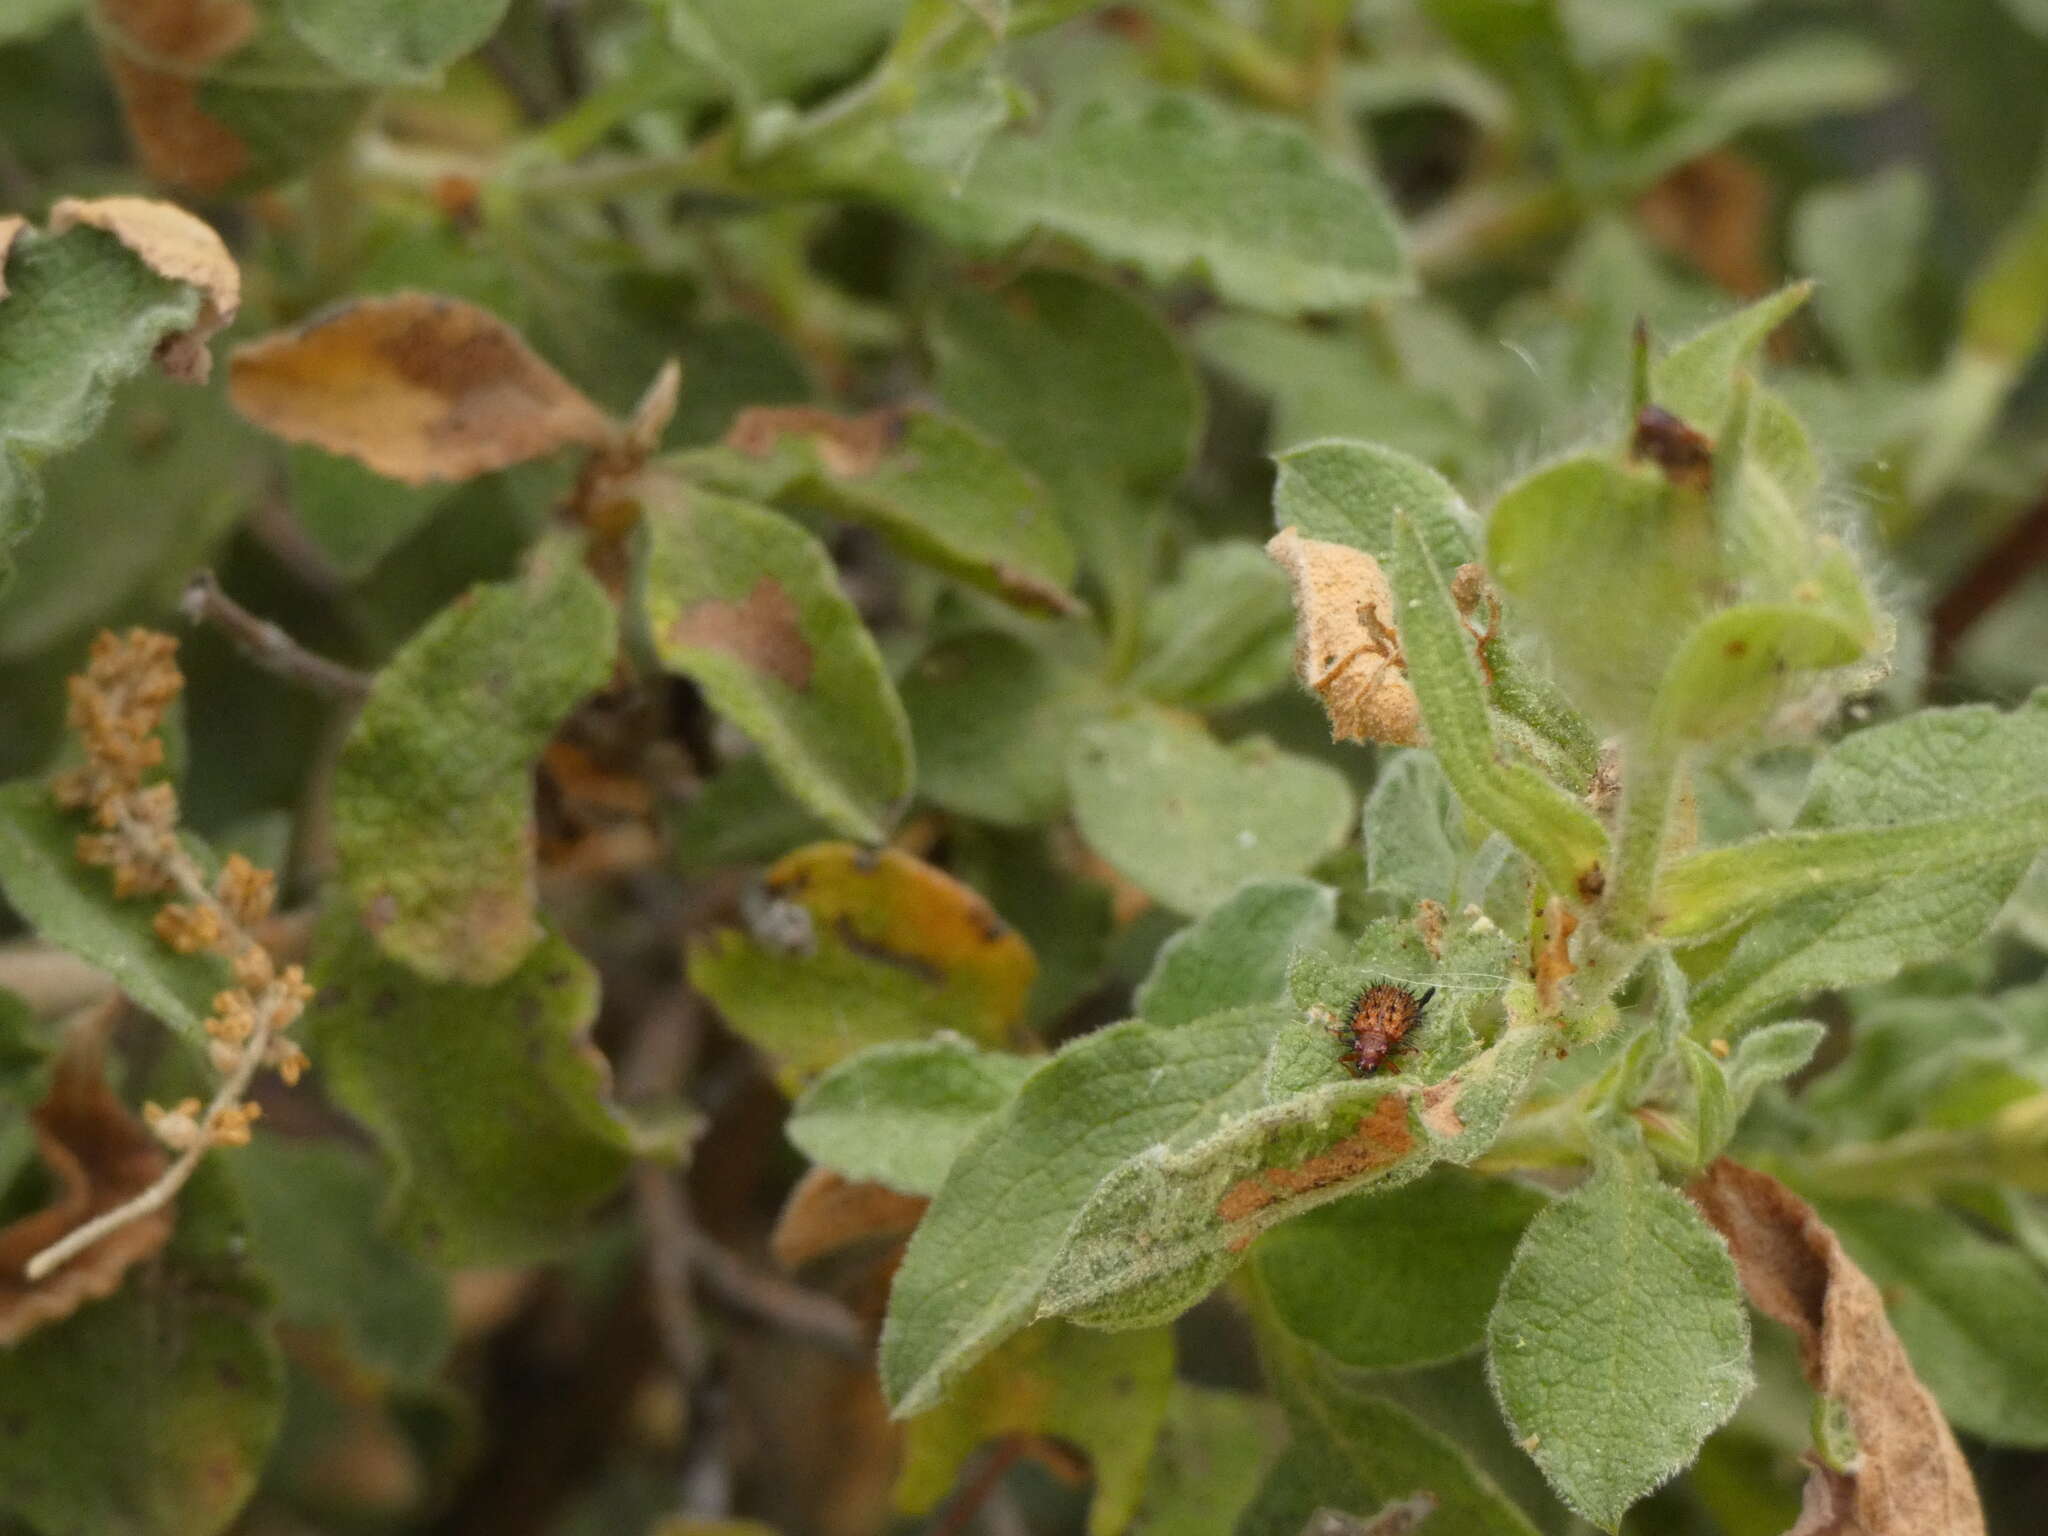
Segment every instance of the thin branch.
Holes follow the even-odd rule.
[[[371,681],[362,673],[306,651],[278,626],[258,617],[226,595],[211,570],[200,570],[190,579],[180,600],[180,610],[191,624],[208,623],[225,633],[246,659],[280,677],[331,697],[355,701],[366,697]]]
[[[850,1310],[830,1297],[748,1263],[692,1225],[687,1230],[686,1239],[691,1265],[709,1289],[730,1305],[848,1358],[866,1360],[869,1348],[864,1328]]]
[[[1008,1473],[1031,1450],[1032,1438],[1022,1434],[1013,1434],[998,1441],[987,1453],[982,1464],[947,1505],[930,1529],[929,1536],[957,1536],[966,1531]]]
[[[2048,561],[2048,494],[2042,495],[2016,521],[2010,529],[1976,560],[1939,600],[1931,612],[1929,672],[1937,677],[1948,670],[1963,642],[1973,627]]]

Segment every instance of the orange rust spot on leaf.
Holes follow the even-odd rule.
[[[1569,941],[1578,925],[1578,919],[1565,905],[1561,898],[1553,897],[1544,910],[1544,943],[1535,958],[1533,973],[1539,1001],[1545,1012],[1554,1012],[1558,1004],[1562,985],[1577,969],[1569,954]]]
[[[1407,1116],[1408,1098],[1403,1094],[1391,1094],[1379,1100],[1358,1122],[1354,1132],[1297,1165],[1263,1169],[1233,1183],[1216,1207],[1221,1221],[1235,1224],[1279,1201],[1298,1197],[1332,1185],[1350,1181],[1396,1164],[1411,1152],[1416,1141]]]
[[[751,668],[798,690],[808,687],[814,667],[814,652],[801,630],[799,613],[783,586],[764,575],[744,598],[736,601],[706,600],[688,609],[670,623],[667,636],[673,645],[718,650],[736,657]]]

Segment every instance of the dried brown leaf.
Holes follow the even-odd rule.
[[[1416,745],[1421,739],[1419,705],[1405,674],[1391,589],[1377,561],[1367,553],[1345,545],[1304,538],[1290,526],[1269,540],[1266,553],[1289,574],[1297,617],[1296,671],[1304,684],[1321,697],[1332,726],[1333,739]]]
[[[20,215],[0,215],[0,299],[5,299],[8,291],[5,275],[5,267],[13,243],[19,234],[28,227],[27,220]]]
[[[1706,1217],[1727,1241],[1751,1303],[1795,1332],[1805,1376],[1815,1389],[1842,1406],[1860,1448],[1857,1462],[1844,1472],[1816,1468],[1794,1536],[1983,1536],[1984,1519],[1966,1462],[1937,1404],[1917,1376],[1888,1318],[1877,1286],[1848,1258],[1839,1241],[1808,1203],[1771,1177],[1720,1158],[1687,1191]]]
[[[97,30],[142,162],[151,177],[201,193],[216,191],[233,183],[247,168],[251,152],[239,134],[203,109],[199,96],[206,68],[239,49],[259,27],[258,10],[246,0],[96,0]]]
[[[455,299],[410,292],[338,306],[294,330],[277,333],[236,349],[230,363],[230,394],[243,416],[284,439],[356,458],[380,474],[415,485],[468,479],[577,444],[612,446],[620,433],[601,410],[530,349],[515,330],[481,307]]]
[[[924,1198],[905,1195],[875,1182],[849,1180],[833,1170],[814,1166],[796,1185],[785,1204],[770,1240],[771,1256],[788,1271],[860,1243],[872,1241],[899,1242],[913,1230],[929,1202]]]
[[[1678,166],[1641,197],[1636,208],[1645,233],[1660,247],[1693,265],[1718,287],[1743,297],[1758,296],[1776,285],[1767,254],[1771,231],[1770,181],[1754,163],[1729,151],[1715,151]]]
[[[158,275],[199,289],[203,305],[193,328],[166,338],[157,348],[156,361],[166,373],[185,382],[204,383],[211,371],[210,337],[234,320],[241,300],[241,277],[235,261],[215,231],[202,220],[169,202],[123,195],[100,199],[62,199],[52,208],[48,225],[54,234],[82,225],[111,234]]]
[[[57,1190],[50,1204],[0,1229],[0,1347],[11,1345],[38,1328],[63,1319],[88,1302],[106,1297],[118,1287],[127,1268],[162,1248],[174,1229],[175,1213],[166,1207],[121,1226],[40,1281],[28,1282],[24,1273],[28,1260],[67,1234],[139,1194],[155,1181],[166,1165],[165,1153],[107,1087],[98,1042],[74,1042],[57,1062],[47,1094],[30,1116],[39,1153]]]

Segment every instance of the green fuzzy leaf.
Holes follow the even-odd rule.
[[[1202,357],[1268,400],[1271,409],[1266,442],[1274,450],[1286,450],[1321,439],[1368,436],[1433,464],[1477,469],[1484,445],[1472,422],[1444,392],[1391,369],[1375,338],[1352,332],[1327,333],[1267,316],[1231,311],[1204,318],[1196,335]]]
[[[1090,570],[1123,601],[1135,603],[1149,564],[1140,502],[1160,494],[1192,462],[1202,401],[1191,363],[1153,307],[1132,293],[1078,274],[1047,270],[1028,273],[991,293],[964,290],[949,297],[933,316],[930,343],[937,363],[936,390],[948,406],[1005,444],[1051,491],[1058,514]]]
[[[931,342],[937,363],[936,391],[950,407],[1002,442],[1058,493],[1077,480],[1110,479],[1135,492],[1159,491],[1179,475],[1192,459],[1202,404],[1191,364],[1152,306],[1127,291],[1076,273],[1037,269],[991,292],[960,290],[949,295],[933,316]]]
[[[1308,444],[1280,455],[1274,498],[1276,526],[1295,526],[1304,537],[1358,548],[1388,566],[1395,548],[1397,514],[1411,514],[1438,565],[1452,570],[1478,558],[1474,516],[1453,486],[1434,470],[1398,450],[1362,442],[1331,441]]]
[[[1446,578],[1417,520],[1397,511],[1391,578],[1401,609],[1401,638],[1408,669],[1437,758],[1466,808],[1508,836],[1558,891],[1570,892],[1607,857],[1607,835],[1588,809],[1525,763],[1505,760],[1494,735],[1483,683],[1471,643]]]
[[[1907,1349],[1915,1369],[1957,1428],[1995,1444],[2038,1448],[2048,1444],[2048,1277],[2018,1249],[1991,1241],[1970,1224],[1939,1207],[1907,1206],[1880,1200],[1824,1201],[1821,1212],[1856,1262],[1885,1293],[1886,1315]]]
[[[1725,1069],[1736,1118],[1740,1117],[1763,1087],[1792,1076],[1807,1065],[1826,1036],[1826,1026],[1811,1020],[1786,1020],[1749,1031],[1734,1047]]]
[[[1163,1025],[1186,1024],[1223,1009],[1282,1000],[1286,995],[1289,970],[1296,951],[1327,941],[1337,920],[1335,892],[1313,881],[1289,879],[1247,883],[1201,919],[1167,940],[1133,1000],[1137,1015],[1148,1022]]]
[[[586,1037],[597,1008],[597,975],[567,942],[544,935],[512,972],[488,987],[434,982],[383,956],[364,931],[331,923],[312,966],[317,995],[308,1013],[309,1051],[335,1100],[366,1125],[393,1165],[387,1216],[397,1233],[443,1266],[526,1262],[552,1255],[574,1240],[581,1221],[615,1189],[633,1155],[632,1137],[605,1097],[610,1075]]]
[[[278,1292],[279,1315],[296,1329],[338,1336],[348,1358],[397,1381],[425,1387],[436,1381],[454,1338],[446,1281],[380,1230],[385,1178],[374,1159],[344,1142],[259,1134],[250,1150],[227,1164],[246,1214],[251,1249]]]
[[[195,287],[159,276],[109,233],[83,226],[56,236],[22,230],[0,257],[0,391],[0,584],[12,573],[9,551],[36,523],[42,504],[34,468],[47,457],[76,448],[98,428],[116,384],[148,367],[161,340],[194,327],[203,299]]]
[[[837,842],[797,849],[768,870],[763,882],[767,899],[742,930],[724,930],[692,941],[687,955],[693,984],[715,1003],[731,1027],[773,1056],[791,1081],[824,1069],[866,1045],[922,1038],[947,1028],[981,1044],[1014,1045],[1037,968],[1030,947],[974,889],[897,849],[867,850]]]
[[[794,97],[822,81],[845,76],[871,57],[886,41],[906,11],[906,0],[806,0],[801,14],[763,10],[751,0],[658,0],[656,9],[666,15],[673,43],[686,57],[704,66],[734,89],[744,103]]]
[[[1067,1231],[1040,1298],[1040,1308],[1103,1326],[1138,1326],[1173,1316],[1198,1300],[1228,1273],[1252,1238],[1284,1221],[1368,1186],[1394,1187],[1415,1179],[1437,1161],[1468,1162],[1492,1142],[1555,1034],[1547,1024],[1511,1028],[1499,1043],[1425,1088],[1408,1076],[1344,1079],[1328,1038],[1318,1041],[1324,1072],[1339,1080],[1278,1096],[1290,1046],[1299,1047],[1321,1030],[1292,1016],[1277,1042],[1263,1080],[1269,1103],[1233,1114],[1200,1140],[1152,1145],[1105,1176]],[[1448,974],[1431,1009],[1447,1002]],[[1147,1234],[1142,1246],[1129,1241],[1133,1230]]]
[[[1153,594],[1144,614],[1144,656],[1130,678],[1132,686],[1158,701],[1206,711],[1241,705],[1279,690],[1292,676],[1295,621],[1287,576],[1254,544],[1233,541],[1209,545],[1190,553],[1174,581]]]
[[[1576,696],[1608,722],[1625,723],[1642,717],[1681,642],[1703,617],[1723,579],[1709,503],[1673,486],[1660,474],[1590,455],[1555,462],[1511,486],[1495,505],[1487,527],[1487,568],[1514,604],[1514,613],[1543,637]]]
[[[1737,376],[1758,353],[1770,335],[1807,301],[1813,290],[1812,282],[1793,283],[1700,329],[1653,365],[1650,382],[1651,400],[1706,431],[1717,431],[1734,401]]]
[[[935,1195],[962,1147],[1014,1097],[1042,1059],[982,1051],[958,1036],[940,1035],[932,1040],[878,1045],[827,1070],[796,1100],[785,1128],[790,1140],[812,1161],[853,1179],[876,1181],[909,1195]]]
[[[0,601],[0,656],[25,658],[97,623],[171,610],[193,568],[206,563],[259,488],[261,465],[256,438],[231,412],[217,388],[198,388],[159,375],[143,374],[119,390],[89,452],[59,455],[42,472],[45,514],[18,549],[15,582]],[[138,482],[150,486],[148,513],[143,516],[132,495]]]
[[[712,706],[755,740],[765,760],[795,797],[846,835],[877,842],[912,784],[912,749],[908,722],[873,640],[840,587],[827,551],[801,527],[766,509],[691,486],[674,475],[651,469],[638,480],[645,539],[640,571],[641,605],[653,651],[664,667],[693,679]]]
[[[16,1177],[35,1155],[35,1138],[29,1115],[47,1092],[56,1044],[55,1033],[39,1021],[27,1003],[12,992],[0,988],[0,1192],[11,1188]]]
[[[341,0],[280,0],[279,10],[284,24],[326,62],[348,79],[381,86],[432,84],[445,68],[483,43],[503,19],[509,0]]]
[[[1820,188],[1802,198],[1794,213],[1792,237],[1798,268],[1816,279],[1815,305],[1824,326],[1852,369],[1866,374],[1901,369],[1913,360],[1907,341],[1906,310],[1932,216],[1932,194],[1926,175],[1915,166],[1896,162],[1859,181]]]
[[[204,1163],[179,1196],[176,1232],[161,1257],[130,1272],[118,1291],[0,1351],[0,1403],[6,1403],[7,1453],[0,1457],[0,1509],[44,1536],[211,1536],[229,1527],[253,1493],[278,1430],[283,1404],[284,1370],[268,1328],[266,1287],[244,1253],[238,1212],[223,1169]]]
[[[1247,1505],[1281,1450],[1286,1431],[1278,1409],[1264,1396],[1207,1387],[1176,1379],[1153,1461],[1147,1472],[1137,1527],[1148,1536],[1214,1536],[1224,1520]]]
[[[1787,999],[1824,987],[1885,979],[1905,966],[1934,960],[1974,940],[1988,926],[2048,837],[2048,799],[2037,793],[2039,761],[2048,747],[2048,696],[2039,696],[2008,714],[1981,705],[1929,711],[1852,735],[1822,760],[1792,831],[1690,856],[1667,869],[1657,896],[1668,934],[1703,937],[1751,918],[1726,958],[1694,992],[1695,1017],[1702,1033],[1727,1029]]]
[[[1362,819],[1369,889],[1391,899],[1398,910],[1412,910],[1424,899],[1435,900],[1452,914],[1476,905],[1507,934],[1522,933],[1530,918],[1529,868],[1504,837],[1494,833],[1472,848],[1464,812],[1435,755],[1424,750],[1401,750],[1384,756]]]
[[[939,214],[941,224],[995,243],[1013,242],[1036,230],[1068,236],[1110,260],[1129,262],[1160,283],[1200,274],[1225,298],[1250,308],[1281,314],[1355,307],[1412,284],[1399,229],[1377,188],[1325,157],[1292,125],[1246,115],[1194,96],[1164,95],[1148,100],[1102,100],[1056,118],[1037,133],[998,136],[986,146],[962,192],[963,208]]]
[[[1861,658],[1875,639],[1869,628],[1833,613],[1788,605],[1754,603],[1721,610],[1694,629],[1681,644],[1663,680],[1656,708],[1672,739],[1706,743],[1750,726],[1784,696],[1788,685],[1802,673],[1847,666]]]
[[[1019,1094],[963,1148],[909,1246],[893,1287],[879,1362],[884,1393],[898,1417],[920,1412],[939,1401],[951,1383],[1004,1339],[1031,1321],[1063,1235],[1099,1182],[1122,1162],[1157,1144],[1181,1144],[1211,1130],[1230,1108],[1254,1104],[1267,1043],[1285,1016],[1273,1008],[1252,1008],[1169,1028],[1131,1021],[1080,1037],[1032,1075]]]
[[[616,643],[612,605],[566,544],[545,546],[529,573],[516,581],[480,587],[444,611],[403,647],[377,678],[343,748],[336,771],[333,816],[341,881],[384,951],[430,978],[488,984],[509,975],[539,936],[533,866],[532,766],[562,717],[609,676]]]
[[[903,1465],[896,1488],[897,1508],[908,1514],[925,1514],[940,1504],[977,1448],[990,1439],[1019,1433],[1051,1436],[1086,1453],[1094,1484],[1087,1528],[1090,1536],[1116,1536],[1128,1528],[1144,1489],[1145,1475],[1164,1421],[1173,1380],[1173,1339],[1166,1329],[1111,1335],[1054,1321],[1028,1330],[987,1357],[943,1403],[912,1419],[906,1427]]]
[[[678,866],[687,873],[773,860],[796,847],[828,836],[831,830],[787,794],[757,752],[727,760],[687,803],[677,808],[669,823],[670,841]]]
[[[1061,815],[1067,803],[1066,762],[1081,729],[1109,712],[1113,697],[1095,673],[1072,666],[1006,632],[973,631],[944,640],[925,655],[902,680],[901,697],[912,727],[920,796],[945,809],[1007,827],[1039,826]]]
[[[1177,911],[1198,914],[1215,907],[1245,881],[1304,873],[1343,842],[1356,810],[1343,776],[1318,762],[1281,752],[1261,738],[1220,745],[1197,726],[1150,710],[1088,728],[1080,734],[1068,770],[1076,820],[1090,846],[1151,895]]]
[[[1481,1178],[1448,1166],[1388,1192],[1370,1191],[1327,1205],[1263,1236],[1252,1252],[1257,1273],[1278,1318],[1295,1334],[1347,1365],[1370,1370],[1394,1369],[1444,1360],[1476,1348],[1485,1336],[1487,1318],[1525,1225],[1548,1203],[1538,1192],[1507,1180]]]
[[[157,938],[152,923],[160,902],[148,899],[116,901],[110,871],[81,863],[74,852],[77,838],[89,829],[85,818],[60,811],[42,781],[19,781],[0,787],[0,886],[10,906],[43,937],[107,972],[135,1003],[198,1041],[214,995],[231,983],[227,965],[211,953],[179,955]],[[208,867],[212,856],[188,839],[188,849]]]
[[[1078,605],[1068,589],[1076,571],[1076,555],[1042,484],[995,441],[964,421],[922,408],[909,408],[887,421],[887,438],[850,445],[840,419],[802,416],[761,432],[765,441],[698,451],[675,461],[683,472],[718,490],[754,499],[809,507],[873,527],[904,554],[1023,608],[1063,613]]]
[[[1263,1288],[1253,1288],[1252,1305],[1264,1369],[1295,1433],[1292,1442],[1235,1528],[1238,1536],[1301,1536],[1318,1507],[1369,1513],[1426,1491],[1436,1503],[1428,1523],[1471,1536],[1535,1536],[1536,1527],[1476,1464],[1468,1450],[1373,1388],[1374,1380],[1348,1371],[1281,1321]]]
[[[1489,1361],[1496,1393],[1511,1425],[1564,1501],[1606,1530],[1616,1530],[1626,1509],[1692,1461],[1705,1437],[1726,1420],[1752,1385],[1747,1317],[1732,1261],[1725,1247],[1690,1204],[1660,1184],[1639,1164],[1615,1162],[1568,1198],[1540,1212],[1524,1234],[1488,1326]]]

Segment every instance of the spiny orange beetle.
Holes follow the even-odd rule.
[[[1356,1077],[1370,1076],[1419,1019],[1422,1009],[1434,995],[1434,986],[1419,996],[1395,983],[1379,983],[1362,991],[1350,1004],[1343,1020],[1328,1027],[1333,1035],[1348,1042],[1349,1049],[1338,1059]]]

